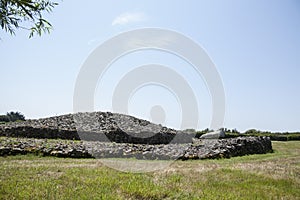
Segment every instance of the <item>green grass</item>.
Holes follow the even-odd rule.
[[[164,170],[146,173],[134,173],[122,172],[109,168],[102,164],[101,160],[91,159],[68,159],[48,157],[38,157],[33,155],[0,157],[0,199],[300,199],[300,141],[291,141],[289,142],[272,142],[275,153],[230,158],[232,159],[177,161]],[[119,159],[124,162],[160,163],[165,161],[143,161],[131,159]]]

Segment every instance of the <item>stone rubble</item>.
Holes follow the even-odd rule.
[[[179,131],[151,123],[149,121],[136,118],[128,115],[106,112],[88,112],[84,113],[80,113],[70,114],[34,120],[27,120],[23,122],[15,122],[3,124],[0,125],[0,136],[13,137],[40,138],[57,139],[80,140],[96,141],[109,142],[147,144],[168,144],[176,137],[178,142],[191,142],[192,137]]]
[[[87,141],[54,140],[26,138],[18,138],[0,137],[0,156],[23,154],[27,154],[29,153],[44,156],[69,157],[72,158],[125,158],[148,159],[152,160],[155,159],[171,160],[180,159],[184,160],[191,159],[203,159],[226,158],[254,154],[260,154],[272,152],[272,147],[270,139],[267,137],[244,137],[210,140],[211,139],[194,140],[192,144],[159,144],[155,145],[147,144],[113,143],[109,142]]]
[[[71,114],[33,120],[28,120],[21,122],[13,122],[0,125],[0,156],[32,153],[44,156],[50,156],[80,158],[126,158],[149,159],[180,159],[184,160],[189,159],[227,158],[252,154],[273,152],[270,138],[266,137],[243,137],[223,139],[198,139],[194,138],[195,134],[190,134],[151,123],[148,121],[126,115],[107,112],[88,112],[82,113]],[[220,133],[218,132],[212,135],[219,137]]]

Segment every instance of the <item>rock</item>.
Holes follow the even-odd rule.
[[[7,147],[2,147],[4,146],[0,147],[0,156],[5,156],[10,154],[11,150],[11,148]]]
[[[216,139],[225,138],[225,132],[222,130],[216,130],[218,131],[211,132],[204,134],[199,138],[201,139]]]
[[[166,144],[170,143],[178,132],[177,130],[172,129],[151,123],[148,121],[136,118],[128,115],[106,112],[88,112],[84,113],[80,113],[70,114],[34,120],[28,120],[20,122],[15,122],[3,124],[0,125],[0,136],[17,137],[36,138],[43,139],[45,138],[52,139],[83,140],[90,141],[115,142],[122,143],[151,144]]]
[[[54,140],[48,141],[44,139],[12,138],[2,137],[0,141],[0,156],[32,153],[47,156],[78,158],[89,158],[93,157],[100,158],[119,158],[121,157],[143,159],[184,159],[203,159],[226,158],[251,154],[258,154],[272,152],[272,147],[270,138],[266,137],[243,137],[223,139],[201,139],[201,145],[195,141],[195,144],[159,144],[155,145],[149,144],[110,143],[110,142],[89,141],[81,142],[75,142],[67,140]]]

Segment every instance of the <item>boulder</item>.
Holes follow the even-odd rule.
[[[219,130],[212,132],[207,133],[202,135],[200,138],[201,139],[216,139],[225,138],[225,133],[224,131],[220,129],[221,130]]]

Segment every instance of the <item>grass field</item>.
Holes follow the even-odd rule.
[[[33,155],[0,157],[0,199],[115,199],[300,199],[300,141],[291,141],[289,142],[273,142],[274,153],[231,158],[232,159],[207,160],[176,161],[166,169],[154,172],[144,173],[134,173],[122,172],[109,168],[102,164],[101,160],[91,159],[68,159],[48,157],[38,157]],[[148,161],[124,160],[128,162],[149,162],[158,164],[165,161]]]

